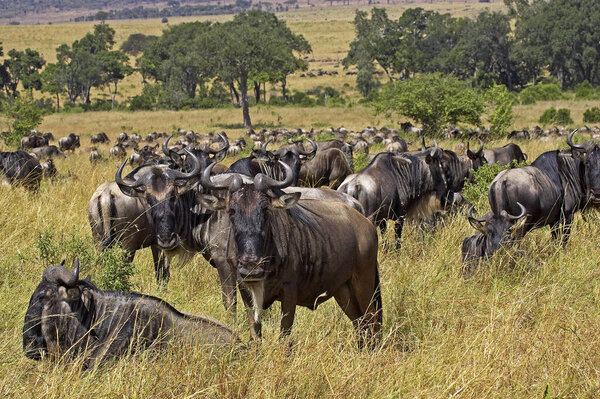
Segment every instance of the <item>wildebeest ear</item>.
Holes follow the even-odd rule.
[[[219,151],[221,152],[217,152],[212,158],[213,159],[215,163],[221,162],[225,157],[226,155],[226,151]]]
[[[276,198],[272,198],[272,206],[275,208],[289,208],[295,205],[298,201],[300,199],[301,193],[297,192],[295,193],[284,194]]]
[[[207,209],[212,210],[221,210],[225,209],[226,205],[226,201],[223,199],[210,194],[200,193],[196,192],[196,197],[201,206]]]
[[[81,294],[81,290],[77,287],[66,287],[62,285],[58,287],[58,296],[60,300],[72,302],[80,300]]]

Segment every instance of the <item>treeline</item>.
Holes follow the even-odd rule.
[[[33,102],[33,91],[38,90],[56,97],[56,109],[60,110],[60,97],[65,96],[67,100],[66,108],[76,106],[86,109],[101,110],[115,108],[119,84],[124,78],[134,72],[129,56],[138,56],[134,63],[143,78],[144,86],[141,94],[135,96],[124,106],[131,110],[148,109],[176,109],[217,107],[230,103],[242,107],[244,124],[250,126],[249,93],[253,93],[255,103],[266,102],[266,83],[278,83],[282,89],[281,100],[288,101],[287,77],[296,71],[307,69],[307,63],[298,55],[312,51],[304,36],[292,33],[285,23],[271,13],[253,10],[246,13],[237,14],[232,21],[222,23],[200,22],[184,23],[168,27],[159,37],[140,34],[131,35],[119,50],[113,49],[115,30],[107,24],[96,24],[93,31],[71,44],[62,44],[56,50],[57,62],[48,65],[37,51],[29,49],[22,51],[10,50],[0,69],[0,89],[5,103],[13,104],[22,86]],[[92,97],[92,89],[109,89],[110,101]],[[48,108],[48,100],[38,100],[37,105],[41,108]]]
[[[563,89],[571,88],[586,81],[595,86],[600,84],[600,25],[600,8],[595,0],[553,0],[529,2],[520,0],[505,0],[510,9],[509,14],[485,11],[474,18],[456,18],[449,15],[417,8],[406,10],[398,20],[391,20],[384,9],[372,8],[370,18],[366,11],[357,11],[354,22],[356,36],[343,63],[347,67],[354,65],[358,68],[357,87],[363,95],[368,96],[379,84],[374,73],[377,65],[383,69],[390,82],[409,79],[419,74],[440,72],[444,74],[450,74],[470,82],[473,86],[487,88],[499,83],[513,91],[548,80],[548,76]]]

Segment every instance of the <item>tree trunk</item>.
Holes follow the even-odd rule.
[[[286,84],[287,84],[286,80],[286,76],[285,74],[282,78],[281,82],[282,88],[282,97],[284,101],[287,101]]]
[[[56,93],[57,105],[57,112],[60,112],[60,97],[59,93]]]
[[[256,104],[259,104],[261,91],[260,83],[254,82],[254,91],[256,102]]]
[[[240,106],[240,99],[239,94],[235,87],[234,83],[232,83],[230,84],[230,88],[231,92],[235,95],[236,100],[234,105],[236,106]]]
[[[239,86],[241,94],[241,103],[243,111],[243,119],[244,127],[250,128],[252,126],[250,117],[249,113],[248,92],[247,94],[248,89],[247,84],[247,76],[241,75],[239,82]]]

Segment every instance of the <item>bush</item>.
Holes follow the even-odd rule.
[[[591,85],[591,83],[586,80],[581,83],[575,86],[575,94],[576,98],[581,99],[586,99],[591,100],[600,99],[600,91],[599,91]]]
[[[593,107],[593,108],[586,110],[583,115],[583,122],[586,123],[596,123],[600,122],[600,108],[598,107]]]
[[[8,134],[4,136],[5,145],[20,147],[20,141],[24,136],[28,135],[31,130],[36,128],[42,121],[42,111],[33,103],[21,99],[17,99],[11,104],[7,102],[3,104],[3,110],[5,115],[8,120],[9,128]]]
[[[543,101],[558,100],[563,97],[561,90],[559,86],[555,84],[539,84],[537,85],[528,87],[522,91],[519,96],[521,104],[533,104],[539,101]]]
[[[575,123],[571,117],[569,109],[560,109],[556,110],[553,106],[552,108],[545,110],[539,119],[538,122],[545,125],[554,124],[563,125],[567,125]]]
[[[514,117],[512,110],[514,100],[511,94],[504,85],[494,85],[493,87],[487,90],[485,94],[489,105],[488,120],[491,125],[491,131],[494,136],[499,137],[504,137],[513,121]]]
[[[492,164],[483,164],[478,170],[473,173],[474,177],[474,182],[467,181],[464,186],[462,193],[464,198],[470,203],[475,205],[477,209],[487,208],[487,195],[490,184],[499,173],[504,170],[519,167],[527,166],[528,162],[516,163],[514,160],[513,163],[509,165],[502,165],[498,163]]]
[[[95,274],[94,282],[102,289],[108,290],[129,291],[133,288],[130,278],[136,273],[134,265],[127,261],[127,253],[117,245],[101,252],[97,250],[92,237],[75,232],[67,234],[57,234],[52,228],[38,233],[35,242],[35,247],[37,251],[37,258],[44,267],[58,264],[64,259],[66,265],[71,265],[76,257],[80,259],[82,275],[89,273]]]

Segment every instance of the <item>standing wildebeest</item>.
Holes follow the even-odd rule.
[[[122,159],[126,157],[127,155],[125,148],[121,143],[117,143],[109,149],[109,156],[117,158]]]
[[[58,172],[54,163],[52,159],[49,159],[48,161],[40,163],[40,165],[42,169],[42,174],[43,178],[56,179],[54,178],[58,177]]]
[[[47,355],[57,360],[61,357],[72,359],[79,355],[83,356],[84,368],[90,368],[104,361],[151,347],[159,348],[169,342],[205,345],[214,349],[232,347],[241,343],[234,333],[220,322],[206,317],[183,314],[161,299],[139,294],[99,290],[89,279],[79,280],[79,261],[77,258],[72,274],[62,264],[48,267],[44,270],[41,281],[32,294],[25,317],[23,329],[23,350],[27,357],[38,361]]]
[[[600,203],[600,149],[597,145],[591,146],[576,145],[572,143],[573,131],[567,138],[567,142],[571,148],[571,154],[564,154],[557,150],[543,153],[530,166],[502,171],[491,183],[488,194],[492,215],[482,219],[468,218],[472,225],[484,235],[490,236],[490,231],[495,230],[494,235],[502,235],[507,228],[506,223],[495,222],[503,211],[508,215],[519,213],[521,203],[527,213],[521,227],[514,234],[516,238],[520,238],[529,230],[547,225],[551,226],[552,235],[555,240],[559,239],[562,231],[562,245],[567,245],[574,213],[584,208],[588,202]],[[499,247],[496,242],[481,244],[476,245],[485,245],[485,249],[463,246],[463,258],[467,261],[481,257],[488,257]]]
[[[21,150],[14,152],[0,152],[0,173],[4,184],[21,185],[32,191],[38,191],[42,177],[42,170],[39,161],[31,155]]]
[[[284,193],[279,190],[291,185],[294,179],[291,167],[279,161],[285,172],[285,180],[278,181],[263,174],[255,175],[252,184],[243,184],[242,178],[234,178],[230,184],[216,185],[210,178],[210,167],[203,172],[201,182],[204,187],[215,190],[227,189],[229,193],[225,199],[209,194],[201,194],[199,199],[206,208],[226,211],[231,224],[232,244],[236,248],[237,277],[243,288],[251,294],[251,298],[243,297],[247,305],[253,308],[248,313],[252,326],[251,332],[254,337],[261,337],[261,313],[276,300],[281,301],[281,333],[288,334],[291,330],[297,305],[312,309],[333,296],[360,334],[360,345],[366,337],[368,343],[372,343],[371,338],[380,331],[382,320],[382,303],[379,282],[377,255],[377,234],[373,225],[357,211],[339,202],[300,200],[300,193]]]
[[[502,165],[508,165],[515,161],[518,163],[520,163],[527,160],[527,155],[523,153],[519,146],[513,143],[508,144],[499,148],[484,149],[483,152],[484,156],[488,163],[492,164],[499,163]]]
[[[79,136],[74,134],[75,133],[70,133],[68,136],[60,138],[58,141],[59,147],[62,152],[69,151],[74,152],[75,149],[80,147],[80,138]]]
[[[110,140],[106,134],[107,133],[102,132],[101,133],[95,134],[91,136],[91,142],[92,144],[103,143],[108,143],[111,141]]]
[[[65,154],[61,151],[54,145],[49,145],[51,146],[46,146],[35,148],[30,152],[39,160],[45,159],[49,159],[55,157],[60,157],[64,158]]]
[[[345,180],[337,190],[348,194],[357,199],[363,205],[366,215],[384,232],[387,219],[395,220],[396,244],[399,249],[404,220],[408,216],[415,216],[420,213],[428,216],[435,210],[446,206],[445,202],[448,196],[448,184],[440,166],[439,156],[441,152],[436,148],[412,155],[406,154],[384,153],[377,154],[373,160],[361,171]]]
[[[21,148],[23,150],[27,149],[31,149],[40,147],[47,146],[49,142],[48,138],[46,138],[40,133],[35,133],[35,134],[28,136],[23,137],[20,142]]]
[[[325,185],[329,186],[334,189],[337,189],[347,176],[353,173],[351,165],[349,164],[345,155],[342,151],[336,148],[331,148],[324,150],[318,150],[314,158],[302,164],[299,174],[299,181],[302,185],[307,186],[317,187]]]

